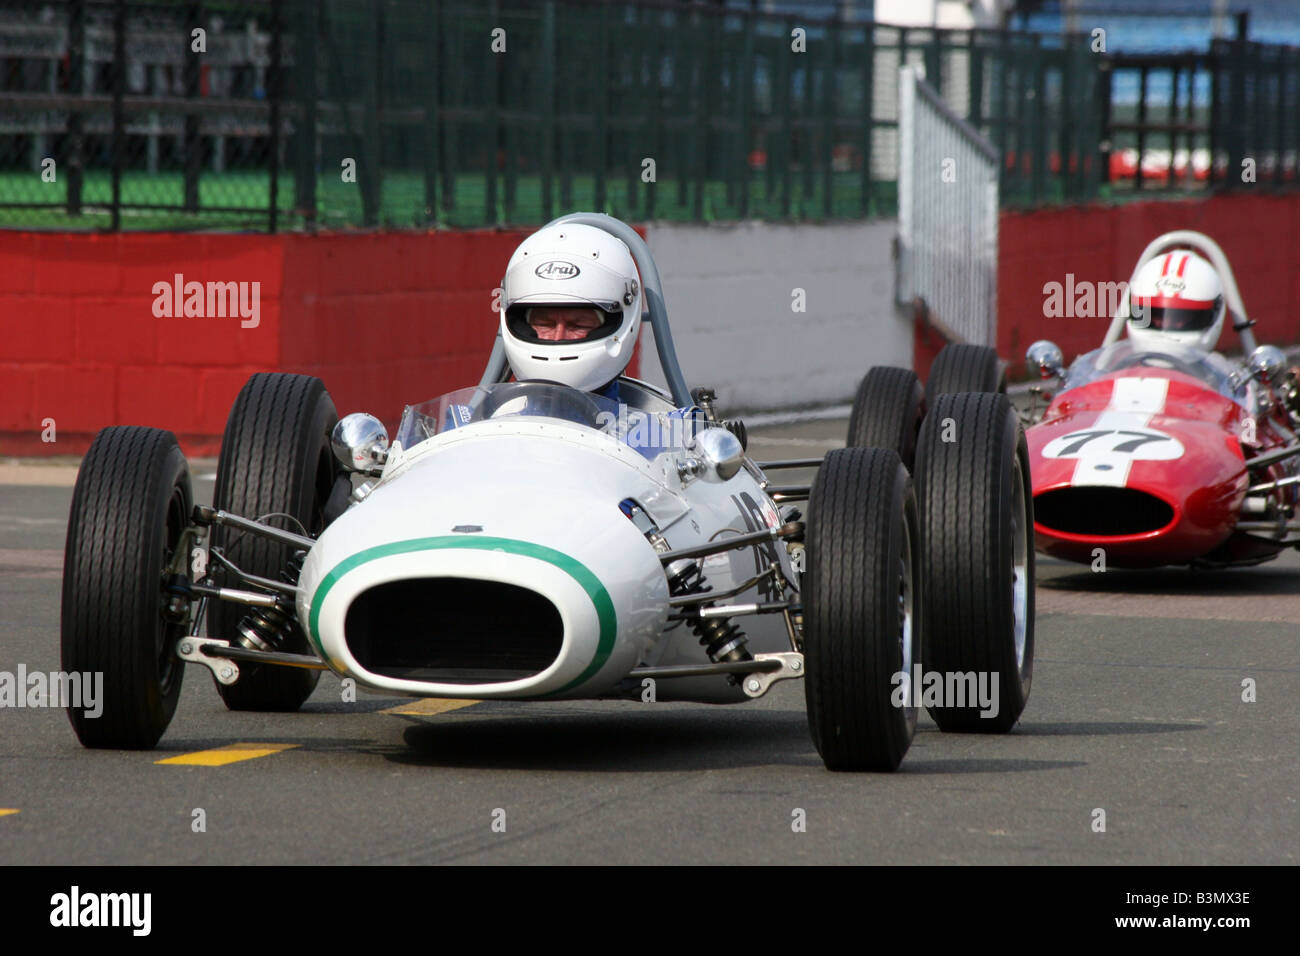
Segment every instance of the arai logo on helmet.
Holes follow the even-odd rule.
[[[554,280],[561,280],[575,278],[580,274],[579,268],[574,264],[562,261],[552,260],[540,264],[535,270],[535,274],[540,278]]]

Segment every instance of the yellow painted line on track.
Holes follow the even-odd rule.
[[[297,747],[297,744],[257,743],[240,742],[220,747],[171,757],[156,761],[155,764],[211,766],[222,766],[241,761],[267,756]]]
[[[449,699],[423,698],[380,711],[381,713],[416,716],[433,716],[476,704],[481,701],[469,699]]]
[[[17,814],[21,812],[19,809],[8,809],[0,808],[0,817]]]

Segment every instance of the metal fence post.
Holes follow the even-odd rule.
[[[1067,121],[1066,112],[1075,108],[1073,96],[1074,84],[1072,48],[1068,40],[1066,46],[1062,49],[1060,59],[1061,105],[1061,120],[1057,133],[1057,148],[1059,159],[1059,168],[1058,177],[1063,187],[1062,194],[1065,198],[1075,197],[1075,190],[1072,183],[1071,161],[1074,156],[1074,145],[1080,117],[1075,117],[1075,122]]]
[[[784,32],[779,61],[781,67],[779,77],[781,92],[783,135],[778,148],[781,158],[782,171],[781,200],[781,218],[786,219],[791,217],[793,184],[792,163],[794,137],[793,120],[793,95],[794,55],[790,45],[790,38],[794,28],[793,20],[788,19],[784,21]]]
[[[739,79],[741,95],[740,114],[740,158],[739,170],[740,178],[739,215],[742,219],[750,216],[750,199],[751,179],[750,156],[753,146],[752,108],[754,77],[756,18],[750,14],[744,14],[743,54],[741,61],[741,75]]]
[[[704,196],[707,179],[707,157],[709,136],[708,90],[712,87],[706,75],[709,71],[706,62],[705,50],[706,44],[702,36],[701,21],[699,15],[693,12],[690,49],[692,54],[692,73],[694,80],[696,110],[695,115],[696,123],[693,135],[689,136],[692,154],[692,171],[695,177],[694,191],[692,198],[692,215],[697,221],[704,218]]]
[[[543,222],[553,219],[553,185],[556,117],[555,113],[556,65],[556,12],[554,0],[548,0],[543,4],[540,58],[541,81],[539,85],[539,94],[542,100],[540,112],[542,117],[542,152],[540,165],[541,209]]]
[[[485,222],[500,225],[500,218],[497,203],[497,162],[500,145],[499,102],[500,89],[499,54],[491,53],[488,60],[486,99],[486,156],[484,206]],[[498,0],[492,0],[489,6],[489,20],[494,25],[500,22]]]
[[[823,133],[822,158],[824,189],[822,209],[824,218],[831,218],[833,214],[834,173],[833,166],[833,153],[836,123],[837,57],[841,27],[837,24],[828,24],[826,32],[828,51],[825,60]]]
[[[607,204],[607,191],[606,176],[609,158],[608,151],[608,121],[609,105],[608,80],[605,76],[597,85],[597,110],[595,120],[596,161],[595,178],[595,211],[605,212]],[[610,56],[608,9],[607,4],[600,4],[599,9],[599,24],[597,42],[597,61],[601,63],[613,62]]]
[[[1113,68],[1109,55],[1105,55],[1100,63],[1096,82],[1098,107],[1099,112],[1098,149],[1094,157],[1097,168],[1089,183],[1091,194],[1095,195],[1098,183],[1110,181],[1110,156],[1114,148],[1111,138],[1111,99],[1113,87]]]
[[[309,230],[315,229],[317,212],[317,181],[316,160],[318,133],[318,72],[317,49],[319,26],[317,0],[297,0],[298,17],[296,30],[294,83],[299,103],[299,112],[294,146],[295,160],[294,184],[295,188],[294,210]]]
[[[875,53],[874,36],[874,23],[867,23],[863,29],[863,94],[864,100],[863,125],[860,215],[866,217],[870,215],[872,198],[872,171],[874,122],[874,64]]]
[[[810,53],[802,56],[803,63],[804,91],[803,113],[801,126],[802,156],[802,167],[800,205],[800,214],[805,216],[807,209],[806,204],[815,192],[815,167],[817,163],[815,137],[815,118],[816,112],[815,85],[815,74],[809,60]]]
[[[1046,54],[1041,45],[1040,35],[1034,34],[1034,84],[1033,91],[1034,107],[1032,111],[1033,164],[1032,173],[1032,202],[1039,205],[1045,192],[1047,155],[1046,126]]]
[[[121,180],[125,158],[125,128],[123,101],[126,76],[125,36],[126,24],[126,0],[116,0],[113,12],[113,35],[114,39],[112,101],[111,184],[111,231],[120,231],[121,223]]]
[[[197,212],[200,206],[199,182],[201,171],[201,121],[198,112],[185,113],[183,137],[184,163],[184,194],[183,205],[186,210]],[[192,30],[201,26],[203,18],[203,6],[201,0],[189,4],[187,15],[190,31],[185,31],[181,38],[184,45],[183,76],[186,97],[193,103],[197,103],[201,92],[200,54],[193,50]]]
[[[425,9],[425,48],[428,59],[427,69],[432,81],[427,84],[424,105],[425,112],[423,169],[424,173],[424,201],[425,221],[429,224],[436,222],[438,214],[437,196],[441,138],[438,133],[441,122],[440,104],[442,87],[440,50],[442,29],[441,12],[441,0],[430,0]]]
[[[268,227],[271,234],[277,233],[278,224],[278,207],[281,131],[280,124],[281,97],[283,92],[282,67],[283,0],[271,0],[271,35],[270,60],[266,92],[269,103],[270,134],[269,139],[269,210]]]
[[[650,155],[656,163],[655,181],[644,183],[644,219],[648,221],[653,220],[655,215],[658,168],[659,161],[664,158],[661,154],[664,141],[662,110],[663,89],[661,85],[662,65],[664,48],[658,34],[652,29],[646,31],[647,35],[655,37],[650,46],[650,68],[648,72],[650,83]],[[652,21],[656,11],[647,9],[642,11],[648,20]]]
[[[1145,64],[1140,67],[1139,74],[1139,96],[1137,116],[1139,127],[1137,131],[1137,163],[1135,173],[1135,190],[1139,192],[1143,189],[1144,182],[1143,171],[1143,159],[1145,152],[1145,146],[1147,110],[1148,68]]]
[[[83,114],[78,108],[68,113],[68,143],[66,208],[69,215],[77,216],[81,215],[83,180],[85,157],[84,126]],[[85,96],[85,0],[70,0],[68,32],[69,78],[70,93],[75,96]]]
[[[1248,16],[1240,13],[1237,20],[1237,35],[1232,42],[1228,65],[1230,89],[1227,128],[1228,166],[1222,188],[1231,189],[1240,186],[1246,124],[1248,113],[1246,105],[1246,60]]]

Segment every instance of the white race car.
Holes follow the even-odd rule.
[[[620,377],[617,400],[546,381],[512,381],[499,340],[481,384],[406,409],[391,443],[378,419],[357,413],[340,420],[321,381],[297,374],[255,374],[234,403],[223,442],[212,507],[194,506],[186,462],[171,432],[118,426],[99,433],[78,474],[68,533],[62,620],[63,668],[105,673],[104,715],[68,711],[81,742],[91,747],[154,747],[175,711],[185,661],[208,667],[232,709],[295,710],[308,698],[324,668],[380,692],[436,698],[511,699],[611,698],[737,702],[761,696],[779,679],[804,678],[811,735],[828,768],[894,769],[905,755],[923,705],[944,729],[1006,731],[1018,720],[1029,691],[1033,648],[1032,515],[1024,434],[1004,395],[974,392],[928,396],[908,369],[872,368],[859,389],[847,447],[813,460],[757,463],[746,456],[743,424],[717,420],[708,390],[689,391],[674,353],[657,270],[643,241],[627,225],[599,214],[576,214],[561,221],[593,225],[627,243],[639,271],[668,390]],[[921,650],[931,670],[992,677],[993,703],[934,695]],[[787,468],[817,468],[813,485],[775,486],[768,474]]]

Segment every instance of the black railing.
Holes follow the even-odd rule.
[[[1064,37],[1005,30],[939,30],[765,13],[724,5],[578,0],[63,0],[0,0],[0,227],[293,229],[537,224],[566,209],[595,208],[628,219],[823,219],[893,215],[896,205],[898,67],[919,62],[950,108],[992,141],[1002,161],[1002,201],[1013,206],[1079,200],[1135,188],[1113,174],[1126,149],[1136,149],[1139,190],[1181,179],[1147,174],[1154,151],[1167,147],[1164,167],[1178,173],[1177,155],[1216,157],[1210,167],[1228,168],[1230,154],[1258,160],[1260,181],[1290,182],[1294,174],[1300,68],[1294,51],[1239,41],[1218,42],[1207,54],[1138,60],[1092,53],[1087,34]]]

